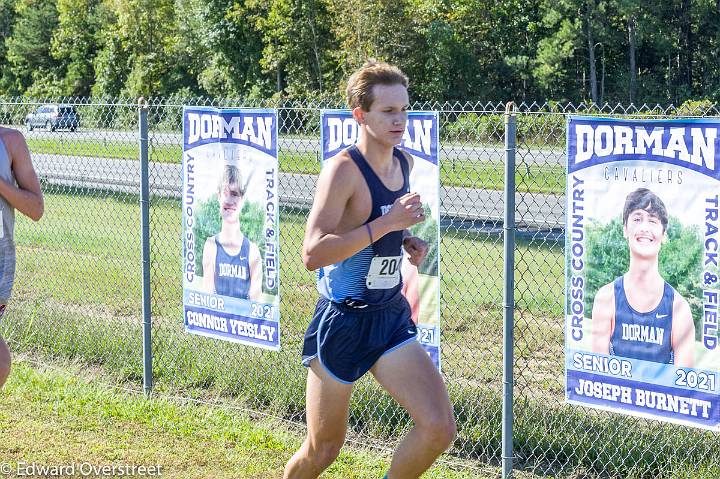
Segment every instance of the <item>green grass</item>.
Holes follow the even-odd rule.
[[[68,139],[60,138],[28,138],[28,144],[31,151],[38,154],[66,155],[135,160],[139,158],[139,151],[137,143],[115,140],[85,140],[77,138]],[[504,164],[499,164],[454,159],[441,163],[441,183],[445,186],[502,190],[504,186]],[[555,194],[565,194],[565,171],[563,166],[553,165],[532,164],[518,167],[516,174],[516,184],[519,192]],[[278,156],[280,171],[289,173],[318,174],[320,169],[320,162],[316,152],[299,153],[280,149]],[[164,144],[150,141],[150,161],[164,163],[180,163],[182,158],[182,145]]]
[[[84,156],[102,158],[124,159],[137,160],[139,156],[139,147],[137,142],[132,142],[112,139],[96,140],[85,140],[71,137],[47,138],[28,138],[27,142],[31,153],[42,154]],[[151,160],[164,163],[180,163],[182,159],[182,146],[171,144],[157,144],[151,143],[150,148]]]
[[[479,188],[491,190],[504,190],[504,164],[463,161],[456,160],[441,164],[441,184],[445,186],[453,186],[469,188]],[[552,194],[561,195],[565,193],[565,167],[557,165],[532,164],[518,167],[515,174],[516,190],[522,192]]]
[[[161,398],[146,398],[140,394],[101,386],[97,376],[75,366],[68,366],[64,369],[48,368],[21,361],[14,364],[12,375],[0,395],[0,463],[9,464],[17,471],[20,463],[32,463],[49,466],[89,463],[96,466],[111,465],[119,466],[132,465],[158,468],[163,478],[279,478],[286,462],[300,445],[300,431],[276,420],[252,418],[240,410],[179,402]],[[338,459],[322,477],[329,478],[380,478],[389,466],[387,455],[375,451],[346,446]],[[460,479],[476,477],[475,473],[454,471],[439,464],[422,477]]]
[[[19,216],[16,231],[19,267],[15,291],[1,329],[14,351],[26,351],[101,368],[136,386],[142,382],[142,338],[138,199],[130,196],[117,197],[101,192],[87,194],[59,188],[46,194],[46,215],[38,225]],[[516,315],[515,352],[516,408],[515,445],[521,470],[567,477],[585,470],[589,478],[607,471],[623,477],[683,477],[683,471],[709,469],[720,452],[720,438],[694,430],[564,406],[564,363],[562,307],[563,253],[561,245],[520,244],[516,249]],[[151,206],[153,346],[154,381],[156,393],[232,402],[297,422],[303,420],[305,370],[299,363],[302,336],[317,298],[313,275],[303,268],[299,254],[306,219],[303,213],[283,210],[281,217],[281,351],[273,352],[185,334],[182,324],[180,214],[179,201],[154,199]],[[457,231],[443,233],[441,249],[442,365],[460,428],[452,453],[497,466],[500,455],[502,368],[502,242],[497,238],[477,236]],[[357,384],[350,417],[352,432],[365,442],[390,444],[411,425],[408,417],[372,380],[365,378]],[[693,447],[681,449],[688,455],[681,457],[671,449],[680,439]]]

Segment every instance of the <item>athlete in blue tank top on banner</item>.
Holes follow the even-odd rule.
[[[412,157],[395,148],[401,141],[406,128],[408,107],[407,78],[398,68],[384,63],[369,62],[351,76],[347,86],[348,104],[360,128],[359,142],[327,161],[319,176],[314,201],[307,223],[302,256],[308,270],[318,270],[318,288],[320,295],[315,312],[305,336],[302,361],[308,368],[306,404],[308,434],[303,444],[285,467],[285,479],[315,478],[335,460],[345,439],[353,383],[369,371],[381,385],[412,417],[414,425],[395,450],[387,478],[418,478],[452,442],[456,434],[453,413],[443,379],[417,340],[409,306],[402,294],[401,262],[404,248],[412,264],[417,265],[426,257],[427,243],[409,233],[407,228],[424,220],[422,203],[418,194],[409,192],[409,174],[413,165]]]
[[[258,247],[244,236],[240,228],[240,213],[242,209],[245,190],[242,185],[242,177],[237,167],[233,165],[225,165],[218,187],[218,197],[222,222],[221,231],[216,235],[207,238],[203,251],[203,288],[210,293],[244,299],[258,300],[262,290],[262,262]]]
[[[666,238],[668,215],[664,203],[648,189],[641,188],[629,194],[626,200],[623,212],[623,230],[630,250],[630,265],[627,273],[599,289],[595,297],[592,312],[592,344],[595,352],[649,361],[674,364],[683,367],[694,367],[694,355],[695,329],[688,302],[660,276],[658,262],[661,244]]]
[[[33,167],[26,141],[21,132],[0,126],[0,320],[2,320],[14,284],[16,258],[14,237],[15,209],[37,222],[44,213],[44,201],[37,175]],[[0,388],[4,384],[10,372],[11,358],[8,346],[0,335]]]

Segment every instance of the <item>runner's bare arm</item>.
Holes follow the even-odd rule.
[[[349,161],[343,161],[339,158],[334,158],[322,170],[319,176],[313,205],[307,223],[302,253],[303,261],[307,269],[312,270],[344,260],[371,244],[370,234],[364,224],[347,231],[338,231],[338,227],[345,212],[349,201],[354,193],[360,176],[355,166]],[[390,232],[404,229],[423,220],[421,203],[418,194],[410,193],[398,199],[387,214],[369,223],[370,230],[375,241]]]
[[[693,320],[689,303],[677,293],[673,306],[672,337],[671,336],[672,347],[674,354],[674,364],[681,367],[694,367],[695,363],[694,359],[695,339],[695,326]]]
[[[44,201],[39,181],[32,164],[30,153],[22,133],[15,130],[8,130],[2,138],[9,156],[13,173],[17,182],[17,186],[0,178],[0,195],[14,208],[35,221],[39,220],[44,212]]]

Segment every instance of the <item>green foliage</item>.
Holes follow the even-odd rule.
[[[292,98],[339,101],[347,75],[370,58],[388,61],[401,67],[409,75],[411,99],[423,101],[513,101],[542,104],[551,99],[583,105],[633,101],[634,105],[679,104],[684,115],[712,108],[720,98],[720,52],[718,3],[709,0],[672,2],[657,0],[540,0],[489,2],[482,0],[431,1],[421,0],[338,2],[327,0],[123,0],[0,0],[0,95],[127,97],[204,96],[256,100]],[[458,118],[458,130],[473,132],[471,117],[468,124]],[[687,101],[707,101],[709,105],[691,105]]]
[[[95,75],[92,62],[97,48],[95,37],[96,33],[101,27],[95,12],[100,0],[57,0],[58,20],[58,28],[53,32],[51,46],[51,56],[63,64],[67,72],[66,76],[60,81],[63,96],[89,96]]]
[[[219,200],[214,194],[211,198],[203,202],[199,202],[194,211],[195,217],[195,222],[193,230],[195,241],[194,245],[196,254],[195,256],[196,260],[195,269],[197,275],[203,276],[203,260],[204,245],[208,237],[217,234],[220,230],[222,221],[219,212]]]
[[[220,232],[222,220],[219,212],[220,208],[219,201],[215,194],[207,200],[199,203],[195,210],[195,225],[193,230],[195,237],[196,265],[196,271],[199,276],[203,275],[202,261],[204,245],[207,238]],[[240,214],[239,229],[249,240],[258,246],[264,265],[265,251],[264,224],[265,219],[264,210],[259,203],[245,201]],[[267,289],[263,280],[263,292],[277,295],[277,287],[272,290]]]
[[[104,37],[101,50],[98,53],[94,60],[94,69],[96,73],[96,78],[91,91],[93,96],[101,98],[106,97],[115,97],[119,95],[123,87],[125,77],[127,76],[127,53],[122,47],[119,39],[111,33],[104,33],[100,36]]]
[[[442,138],[451,141],[481,143],[496,143],[504,141],[504,119],[502,115],[498,114],[479,115],[473,112],[467,113],[460,113],[455,121],[446,123],[441,130]]]
[[[52,95],[56,93],[52,88],[58,79],[57,63],[50,54],[50,46],[52,34],[58,24],[58,15],[54,2],[48,2],[41,0],[16,0],[15,5],[16,16],[11,37],[5,39],[7,61],[14,83],[9,89],[25,93],[35,85],[34,94],[40,96]]]
[[[412,16],[408,13],[408,1],[389,2],[378,0],[369,0],[362,2],[326,2],[330,15],[332,30],[339,45],[339,49],[333,53],[344,71],[344,78],[370,58],[387,61],[391,59],[402,66],[410,59],[406,54],[410,52],[414,42],[403,41],[411,37]]]
[[[568,1],[560,2],[545,2],[544,23],[550,30],[548,35],[544,37],[538,42],[536,55],[533,61],[534,68],[532,74],[539,87],[549,94],[551,98],[557,99],[571,87],[572,72],[569,68],[575,55],[575,49],[581,41],[581,26],[580,19],[576,16],[570,17],[568,13]]]
[[[696,327],[696,334],[701,333],[702,309],[702,282],[701,278],[703,247],[699,230],[694,226],[683,226],[676,217],[670,216],[667,232],[667,241],[662,245],[659,258],[659,271],[664,280],[671,285],[689,302]],[[627,241],[623,235],[623,227],[621,219],[614,219],[607,224],[591,223],[585,228],[586,263],[585,310],[591,311],[595,296],[599,288],[627,272],[629,267],[629,252]]]
[[[337,79],[331,54],[337,47],[329,30],[330,20],[324,3],[320,0],[305,0],[301,2],[288,0],[271,0],[267,6],[267,11],[258,8],[260,3],[254,8],[254,24],[257,32],[262,35],[263,48],[260,63],[265,73],[276,74],[277,88],[284,87],[288,96],[298,98],[313,98],[315,94],[334,90]]]
[[[0,40],[0,68],[0,94],[8,91],[10,86],[13,82],[7,58],[7,48],[4,40],[12,36],[13,27],[15,22],[15,7],[14,9],[15,0],[0,0]]]
[[[201,13],[202,22],[189,26],[193,34],[188,37],[189,41],[198,43],[195,47],[202,56],[197,62],[197,80],[200,87],[210,95],[237,97],[245,96],[254,90],[259,90],[263,96],[268,96],[274,91],[269,84],[273,76],[263,75],[260,63],[263,48],[262,35],[257,29],[254,16],[258,8],[262,9],[265,2],[250,1],[240,2],[229,2],[221,0],[190,0]]]
[[[428,48],[423,67],[414,72],[417,84],[413,93],[422,98],[449,98],[455,91],[455,85],[452,65],[460,58],[467,56],[464,52],[464,48],[459,43],[452,26],[446,21],[442,19],[435,19],[423,27],[423,40],[434,47]]]
[[[503,143],[505,133],[505,119],[503,114],[479,114],[472,112],[459,114],[456,120],[444,124],[441,133],[444,140],[448,141],[482,143]],[[565,142],[566,116],[559,114],[526,114],[516,116],[516,123],[517,139],[527,144],[557,145]]]
[[[82,124],[81,126],[85,128],[108,128],[113,126],[118,110],[128,107],[117,106],[110,103],[98,102],[101,104],[80,105],[77,107],[81,120]]]
[[[703,117],[708,115],[712,115],[715,106],[715,102],[708,100],[687,100],[679,107],[675,113],[679,116],[686,116]]]

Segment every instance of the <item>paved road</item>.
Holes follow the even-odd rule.
[[[140,182],[140,166],[138,161],[61,155],[33,154],[33,161],[40,176],[50,184],[103,189],[120,192],[139,194]],[[503,191],[454,187],[441,187],[441,215],[446,223],[452,221],[502,221],[504,204]],[[519,224],[534,228],[555,228],[564,226],[564,196],[541,194],[516,193],[516,219]],[[279,197],[282,205],[309,208],[311,204],[316,180],[316,175],[279,173]],[[182,180],[180,164],[150,163],[150,182],[151,194],[176,198],[180,198]]]

